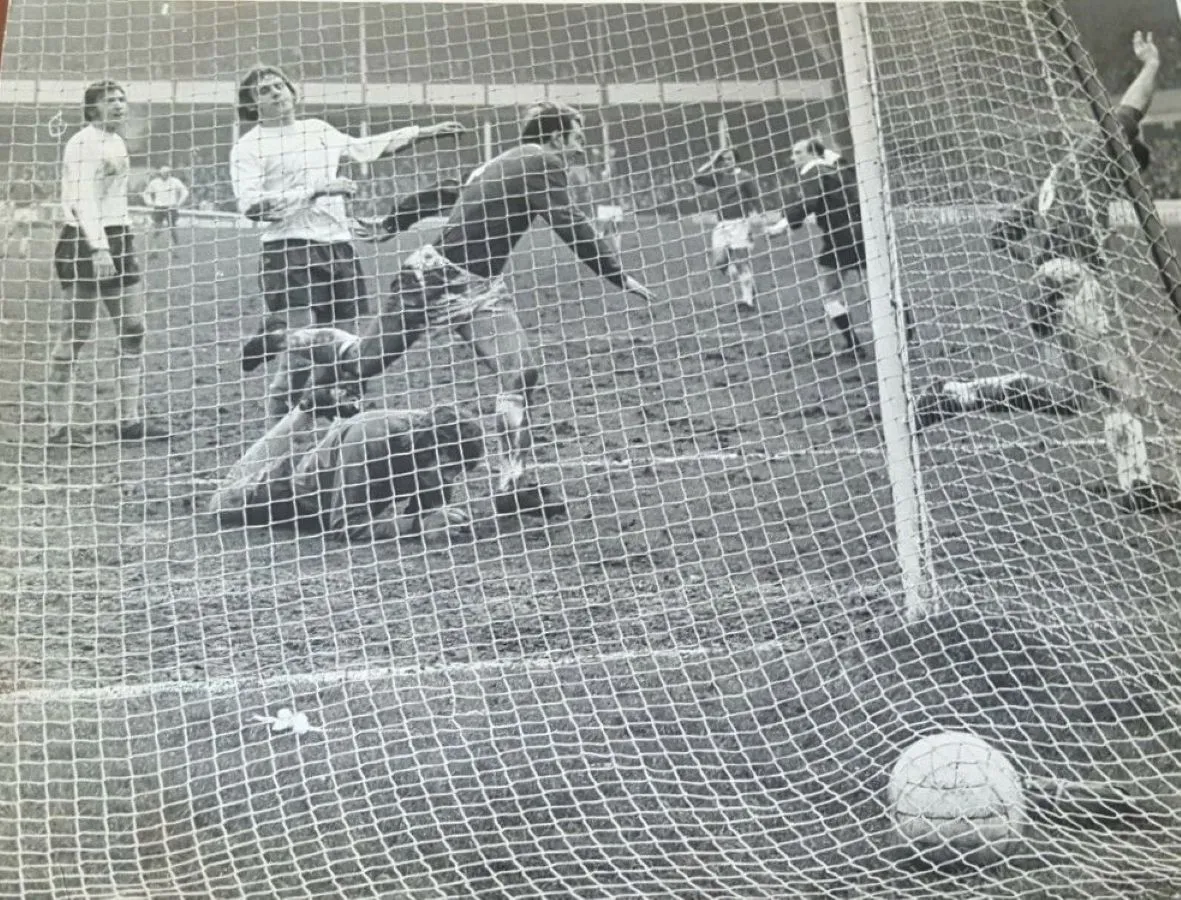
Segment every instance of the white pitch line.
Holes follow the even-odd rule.
[[[169,694],[200,694],[210,697],[279,689],[314,690],[350,684],[371,684],[383,680],[391,680],[401,684],[413,684],[424,676],[439,676],[452,681],[456,675],[513,675],[634,662],[643,659],[656,663],[683,664],[688,660],[722,659],[736,653],[757,654],[783,648],[783,640],[767,640],[739,648],[709,649],[700,646],[675,649],[629,649],[597,654],[573,653],[556,657],[529,656],[459,663],[330,669],[317,672],[284,674],[260,678],[224,677],[201,681],[153,681],[136,684],[117,684],[91,688],[31,688],[0,695],[0,705],[94,702],[133,700]]]

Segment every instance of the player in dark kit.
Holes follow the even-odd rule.
[[[711,263],[730,278],[736,302],[743,310],[752,310],[756,308],[753,267],[751,263],[752,225],[761,210],[759,191],[755,178],[747,171],[738,166],[734,149],[726,148],[717,152],[695,173],[694,180],[697,187],[716,192],[718,220],[711,235]]]
[[[583,154],[584,139],[581,115],[571,107],[546,101],[529,109],[522,123],[520,144],[498,155],[469,176],[437,239],[408,256],[395,276],[380,315],[360,328],[358,385],[338,387],[339,368],[319,367],[301,405],[332,415],[339,411],[341,391],[359,397],[361,384],[385,370],[429,330],[452,328],[499,378],[497,402],[498,452],[494,501],[498,514],[557,514],[565,511],[565,504],[548,488],[523,485],[530,442],[529,403],[541,376],[540,364],[516,313],[503,276],[514,247],[539,216],[544,219],[585,264],[606,281],[650,301],[654,295],[637,280],[625,274],[612,249],[571,196],[566,167]]]
[[[860,286],[865,266],[865,257],[859,198],[856,184],[849,174],[843,158],[827,148],[820,139],[814,137],[796,142],[791,151],[799,179],[799,198],[785,209],[786,223],[794,230],[800,229],[809,216],[814,216],[822,237],[815,262],[821,271],[821,287],[825,311],[831,324],[840,332],[847,350],[860,352],[861,345],[850,320],[846,294],[849,278]]]
[[[1091,133],[1069,142],[1036,192],[1011,209],[993,227],[990,237],[992,249],[1031,264],[1031,295],[1027,301],[1030,328],[1036,337],[1057,342],[1071,377],[1066,385],[1031,373],[1017,372],[966,380],[948,380],[937,383],[916,397],[916,425],[921,428],[972,411],[1029,411],[1066,417],[1080,413],[1089,405],[1098,406],[1103,416],[1105,439],[1115,465],[1117,500],[1133,511],[1147,512],[1181,511],[1181,494],[1174,485],[1155,482],[1150,471],[1143,419],[1151,399],[1128,353],[1129,328],[1121,319],[1120,285],[1108,266],[1104,247],[1111,232],[1110,207],[1122,194],[1126,176],[1102,133]],[[1140,169],[1148,168],[1151,155],[1140,134],[1140,124],[1153,98],[1160,61],[1151,34],[1135,33],[1132,50],[1143,66],[1113,113]],[[1174,459],[1168,460],[1172,471],[1181,471]]]

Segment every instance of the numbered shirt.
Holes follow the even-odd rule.
[[[65,221],[80,228],[92,247],[106,247],[104,229],[110,226],[127,226],[131,224],[128,203],[129,158],[126,145],[121,136],[89,124],[71,137],[64,149],[62,166],[61,201]]]
[[[319,119],[303,119],[290,124],[276,126],[258,125],[239,138],[231,152],[231,177],[239,209],[244,213],[262,200],[277,205],[278,219],[268,225],[262,236],[264,242],[292,239],[302,239],[328,243],[351,240],[351,235],[345,198],[336,196],[308,200],[312,193],[338,177],[341,162],[347,160],[369,163],[412,142],[420,130],[415,126],[368,137],[351,137]]]

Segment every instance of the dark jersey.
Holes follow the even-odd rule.
[[[21,206],[28,206],[33,204],[36,200],[35,188],[31,181],[21,178],[11,183],[9,187],[9,199],[14,205]]]
[[[1103,249],[1110,226],[1110,205],[1120,195],[1123,179],[1118,163],[1112,156],[1102,135],[1092,135],[1067,149],[1053,166],[1037,191],[1003,217],[992,229],[992,245],[1000,251],[1032,235],[1037,240],[1033,261],[1038,264],[1053,258],[1073,259],[1093,267],[1101,267],[1105,264]],[[1138,142],[1141,112],[1122,105],[1115,110],[1115,116],[1126,139],[1134,144]]]
[[[759,211],[759,191],[754,176],[739,167],[726,171],[716,171],[697,172],[694,181],[703,188],[716,191],[719,217],[724,220],[744,219]]]
[[[586,213],[573,197],[564,163],[560,156],[536,144],[524,144],[505,151],[469,176],[434,245],[447,260],[482,278],[492,278],[502,273],[516,244],[538,217],[544,219],[585,264],[602,277],[620,287],[624,287],[623,269],[610,245],[601,239]]]
[[[802,174],[798,198],[785,209],[785,216],[792,229],[801,227],[809,215],[814,215],[827,245],[836,249],[860,247],[862,243],[862,229],[858,190],[852,170],[847,166],[836,166],[820,162]]]

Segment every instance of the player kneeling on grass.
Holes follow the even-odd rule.
[[[453,485],[484,456],[483,430],[477,421],[452,407],[444,406],[428,411],[372,409],[347,418],[317,420],[309,413],[297,408],[277,423],[239,461],[210,497],[208,509],[225,525],[286,526],[314,533],[336,533],[354,540],[372,537],[373,521],[391,509],[411,518],[409,526],[399,530],[402,535],[421,533],[423,516],[434,510],[442,510],[451,524],[470,524],[465,511],[448,506]]]
[[[732,149],[726,148],[716,152],[695,174],[694,181],[701,188],[716,192],[719,218],[711,234],[711,264],[730,279],[737,305],[744,310],[751,311],[756,309],[754,272],[751,260],[752,242],[752,222],[760,210],[758,187],[753,175],[738,166],[736,152]]]
[[[495,467],[494,503],[498,513],[505,516],[534,515],[552,516],[566,512],[564,502],[551,488],[527,483],[526,457],[531,443],[529,409],[532,395],[541,378],[541,368],[502,277],[515,245],[541,216],[581,260],[604,279],[647,300],[654,296],[634,278],[624,274],[616,255],[570,195],[567,166],[584,152],[582,120],[576,109],[547,101],[529,109],[522,124],[521,143],[499,154],[469,176],[438,237],[409,256],[394,277],[380,315],[366,323],[360,333],[359,362],[361,382],[380,374],[431,329],[453,329],[495,374],[500,384],[496,404],[499,452]],[[337,399],[329,389],[339,384],[339,369],[321,366],[301,405],[335,416]]]
[[[995,224],[990,237],[993,249],[1032,263],[1032,298],[1028,304],[1031,329],[1038,338],[1056,340],[1075,384],[1059,385],[1032,374],[1016,373],[964,381],[949,380],[934,385],[916,399],[916,425],[923,427],[968,411],[1032,411],[1071,416],[1083,411],[1088,397],[1098,402],[1103,411],[1105,438],[1115,462],[1119,498],[1131,509],[1148,512],[1181,511],[1181,498],[1175,488],[1152,482],[1142,419],[1148,396],[1123,348],[1128,334],[1118,315],[1119,290],[1107,266],[1104,248],[1110,229],[1109,208],[1126,176],[1101,136],[1089,136],[1069,147],[1038,189]],[[1113,113],[1142,171],[1151,157],[1139,134],[1139,125],[1153,97],[1160,57],[1150,35],[1135,33],[1133,51],[1144,65]]]

